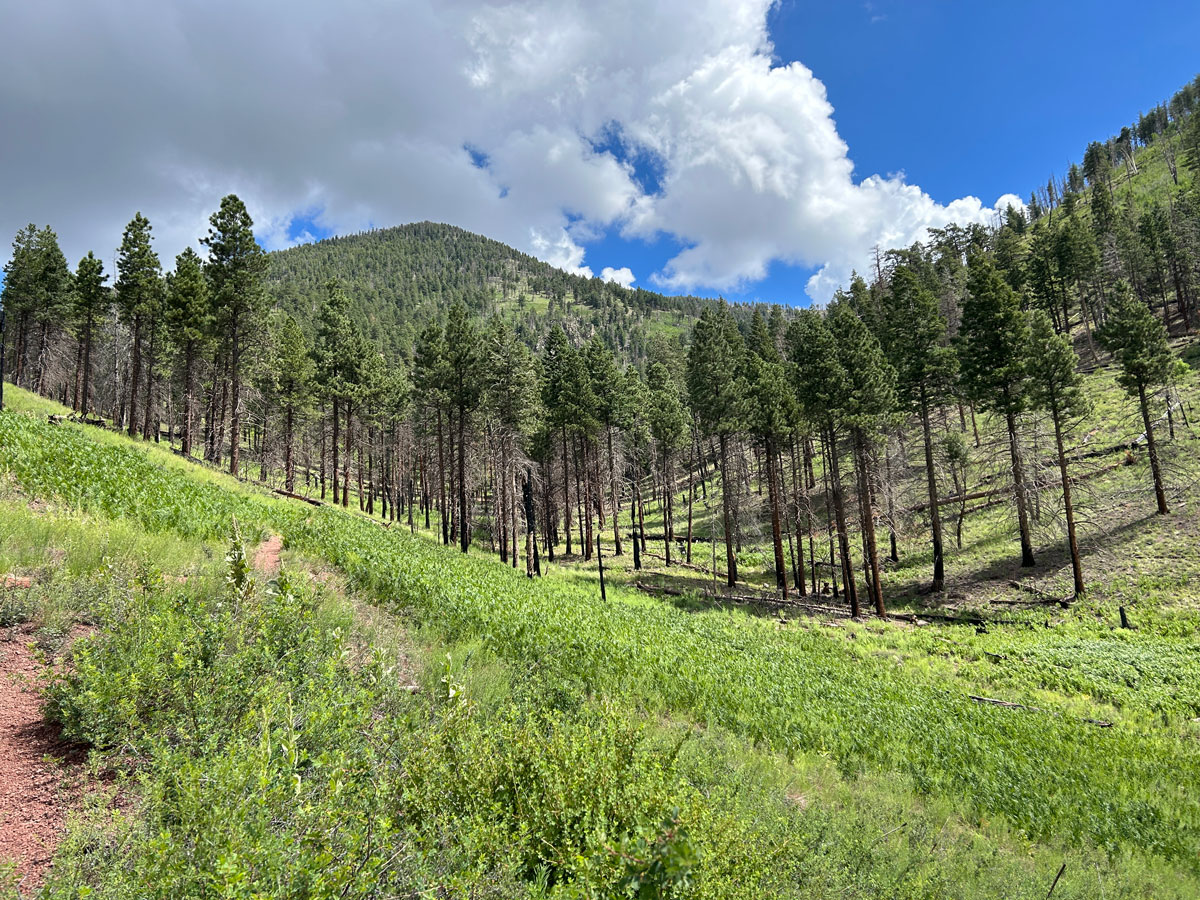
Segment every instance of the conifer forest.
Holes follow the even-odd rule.
[[[189,247],[166,246],[140,211],[110,245],[67,260],[52,221],[18,230],[4,272],[0,481],[0,651],[49,742],[61,782],[43,812],[0,816],[0,897],[1139,898],[1200,897],[1200,77],[1111,136],[1082,145],[1079,159],[988,224],[938,227],[910,246],[884,247],[825,304],[736,302],[653,291],[572,273],[456,226],[426,222],[362,231],[266,253],[243,197],[226,195]]]

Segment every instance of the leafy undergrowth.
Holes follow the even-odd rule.
[[[990,682],[978,672],[946,667],[921,631],[800,628],[725,612],[692,614],[618,591],[603,605],[592,590],[537,582],[335,510],[294,506],[157,459],[167,454],[8,414],[0,416],[0,462],[26,494],[200,545],[223,539],[235,517],[249,535],[269,529],[283,534],[290,549],[345,571],[352,587],[413,616],[427,639],[450,648],[457,663],[426,677],[427,691],[418,697],[396,690],[385,657],[351,665],[345,616],[298,583],[251,589],[200,575],[181,585],[142,577],[95,608],[103,635],[78,653],[75,674],[55,687],[54,708],[76,736],[135,760],[143,802],[118,841],[96,824],[78,826],[60,867],[63,896],[83,885],[113,894],[273,895],[296,883],[312,895],[417,894],[436,885],[458,894],[518,896],[623,896],[645,880],[649,896],[1043,896],[1060,851],[1074,863],[1055,895],[1187,896],[1200,829],[1197,739],[1179,726],[1194,692],[1154,717],[1128,716],[1107,729],[1081,721],[1073,705],[1123,678],[1121,666],[1105,671],[1099,646],[1080,683],[1053,677],[1069,646],[1048,647],[1014,629],[1013,640],[1029,644],[1012,687],[1037,685],[1063,704],[1040,713],[978,704],[965,691]],[[1148,685],[1175,667],[1188,685],[1195,662],[1146,640],[1161,670],[1134,659]],[[904,652],[870,652],[894,637]]]

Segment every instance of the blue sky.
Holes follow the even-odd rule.
[[[1200,4],[897,0],[801,2],[797,0],[525,0],[379,4],[373,0],[292,0],[284,20],[270,3],[212,0],[206,17],[187,17],[178,3],[131,0],[119,7],[79,0],[0,6],[0,32],[14,36],[0,60],[0,120],[9,126],[0,150],[0,233],[13,234],[27,222],[51,223],[71,261],[94,249],[109,263],[124,224],[139,210],[150,218],[164,263],[202,234],[221,197],[233,191],[247,202],[266,247],[429,218],[483,233],[569,270],[621,278],[658,290],[797,303],[826,300],[854,269],[864,270],[873,246],[904,244],[949,221],[992,221],[996,203],[1011,192],[1022,197],[1079,158],[1088,142],[1114,133],[1197,74]]]

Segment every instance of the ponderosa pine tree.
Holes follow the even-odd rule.
[[[1082,379],[1077,370],[1078,359],[1067,337],[1056,334],[1048,315],[1043,310],[1035,310],[1030,316],[1030,346],[1027,358],[1029,373],[1029,395],[1031,407],[1049,412],[1054,430],[1058,463],[1062,488],[1069,550],[1071,558],[1075,595],[1082,595],[1085,590],[1076,532],[1074,507],[1063,438],[1064,430],[1071,420],[1080,418],[1087,412],[1087,402],[1082,390]]]
[[[610,501],[612,516],[615,556],[622,553],[621,535],[619,521],[619,495],[616,472],[614,433],[624,415],[623,377],[612,352],[596,335],[585,348],[585,358],[596,402],[595,410],[597,419],[604,432],[607,448],[607,461]]]
[[[939,311],[937,299],[922,284],[914,272],[906,266],[899,266],[893,271],[890,290],[884,301],[884,345],[889,359],[896,371],[899,397],[909,412],[917,416],[921,422],[933,553],[933,571],[932,590],[938,593],[944,589],[944,548],[931,418],[932,411],[950,400],[957,376],[957,359],[946,338],[946,323]]]
[[[738,489],[730,471],[730,445],[744,426],[745,385],[742,378],[744,346],[741,336],[726,303],[722,301],[716,309],[705,309],[694,327],[687,359],[687,389],[692,408],[704,430],[718,439],[722,487],[723,525],[727,561],[727,585],[733,587],[737,580],[737,559],[734,549],[733,494]]]
[[[649,391],[644,380],[635,368],[631,366],[626,370],[623,380],[623,391],[626,401],[627,416],[625,423],[627,453],[626,462],[630,485],[630,531],[632,538],[634,569],[639,571],[642,566],[642,553],[646,548],[641,483],[653,461],[652,437],[650,431],[649,412],[651,404]]]
[[[967,294],[963,304],[959,351],[961,381],[969,398],[980,408],[1004,417],[1009,445],[1014,494],[1017,510],[1023,567],[1035,565],[1027,506],[1026,490],[1017,429],[1017,417],[1026,409],[1028,372],[1026,357],[1029,347],[1028,321],[1016,295],[986,256],[977,253],[970,258]]]
[[[546,338],[543,354],[542,402],[547,415],[547,425],[557,433],[561,441],[562,498],[566,553],[572,554],[570,485],[567,434],[570,423],[566,417],[568,413],[563,401],[565,386],[567,361],[573,350],[562,327],[556,324],[551,329]],[[551,535],[551,559],[556,539],[557,535]],[[546,477],[553,480],[552,466],[546,471]]]
[[[668,567],[672,565],[672,544],[674,536],[674,514],[673,497],[675,489],[675,458],[679,449],[683,446],[687,432],[687,417],[682,400],[682,388],[675,374],[663,360],[655,359],[647,368],[646,385],[648,394],[647,421],[657,453],[663,485],[662,498],[665,562]]]
[[[222,198],[219,209],[211,216],[209,234],[200,241],[209,250],[209,260],[205,268],[217,317],[217,327],[228,348],[230,387],[230,473],[238,476],[242,417],[241,390],[245,351],[256,335],[266,311],[266,298],[261,284],[268,262],[253,233],[253,222],[243,202],[234,194]]]
[[[449,379],[446,364],[446,350],[442,325],[435,320],[428,323],[418,338],[414,352],[413,379],[417,395],[426,409],[432,409],[436,420],[437,463],[439,512],[441,540],[444,545],[449,545],[449,515],[447,499],[444,418],[447,402],[446,391]],[[427,506],[425,527],[429,526]]]
[[[895,371],[887,360],[878,341],[844,297],[830,305],[827,316],[828,328],[834,339],[841,364],[846,375],[845,390],[839,399],[841,419],[850,432],[857,471],[861,526],[865,544],[865,564],[870,595],[877,614],[882,617],[886,615],[883,597],[875,524],[873,473],[871,448],[888,426],[897,406]]]
[[[787,569],[783,547],[783,531],[781,511],[783,490],[780,472],[779,443],[790,431],[796,415],[795,405],[781,355],[775,340],[757,308],[752,320],[745,372],[747,390],[746,419],[748,431],[761,443],[766,460],[766,471],[777,589],[785,601],[788,593]],[[801,548],[796,587],[802,596],[805,592],[803,565],[803,548]]]
[[[297,428],[303,425],[309,413],[315,369],[312,358],[312,347],[300,324],[289,314],[278,312],[270,318],[270,342],[271,352],[268,363],[274,373],[272,402],[282,413],[281,429],[283,433],[284,453],[283,465],[285,491],[295,491],[295,436]]]
[[[338,504],[340,496],[339,471],[341,412],[344,404],[349,401],[355,376],[353,355],[359,336],[349,317],[349,300],[337,281],[329,281],[326,286],[326,294],[318,311],[316,336],[313,348],[316,377],[323,398],[331,404],[331,430],[330,453],[333,504]],[[325,486],[322,480],[322,498],[325,494]]]
[[[35,252],[37,229],[32,223],[19,231],[14,239],[10,258],[4,267],[4,284],[0,297],[7,323],[3,339],[7,341],[9,333],[13,334],[14,352],[8,357],[12,366],[12,381],[19,385],[24,383],[26,347],[26,336],[34,308],[37,289],[37,275],[38,269]]]
[[[482,357],[478,330],[464,303],[458,301],[451,307],[445,329],[446,358],[448,379],[447,388],[448,399],[455,411],[457,431],[456,449],[457,455],[458,527],[460,548],[463,553],[468,553],[471,539],[471,521],[466,480],[466,455],[467,421],[479,405],[483,387],[481,375]]]
[[[518,454],[523,452],[528,439],[538,426],[539,413],[537,373],[532,355],[527,346],[518,340],[510,325],[501,317],[495,315],[489,323],[484,342],[482,374],[485,382],[485,401],[498,436],[500,458],[496,476],[499,501],[501,558],[508,561],[510,550],[512,567],[517,567],[519,519],[518,508],[522,502],[517,493]]]
[[[175,270],[167,278],[166,318],[168,332],[182,359],[182,383],[184,395],[184,420],[182,432],[182,454],[190,458],[197,422],[195,384],[200,355],[210,336],[212,312],[202,260],[190,247],[176,257]]]
[[[91,365],[93,338],[96,326],[104,320],[112,303],[111,292],[105,284],[108,278],[103,269],[103,262],[90,251],[79,263],[74,280],[74,317],[77,323],[81,353],[80,371],[77,377],[77,384],[75,408],[86,416],[91,409]]]
[[[1109,302],[1108,317],[1099,335],[1101,342],[1122,369],[1116,380],[1129,396],[1137,398],[1142,416],[1157,504],[1157,513],[1166,515],[1169,511],[1158,455],[1153,425],[1149,410],[1149,393],[1166,383],[1176,363],[1169,346],[1165,328],[1143,303],[1134,298],[1127,285],[1119,281]]]
[[[131,332],[130,371],[127,402],[124,419],[128,434],[134,437],[138,432],[137,397],[143,370],[143,340],[147,335],[149,324],[157,315],[162,293],[160,260],[152,247],[151,224],[139,211],[126,227],[118,254],[116,292],[116,304],[122,319]]]
[[[54,231],[48,225],[38,231],[34,242],[35,258],[37,266],[36,291],[34,298],[33,320],[38,329],[37,374],[35,391],[42,394],[46,392],[52,329],[60,328],[68,320],[72,298],[72,277]]]
[[[841,480],[838,441],[843,426],[842,405],[849,391],[849,378],[842,364],[836,341],[822,316],[812,309],[802,310],[788,328],[787,341],[795,396],[803,417],[820,437],[824,448],[825,469],[828,474],[829,497],[832,501],[844,587],[850,603],[852,616],[858,617],[861,613],[851,556],[843,490]]]
[[[569,346],[560,358],[559,411],[558,419],[565,425],[564,435],[570,435],[573,461],[577,526],[582,554],[585,560],[590,560],[594,551],[594,536],[591,511],[593,505],[592,484],[588,462],[588,452],[600,428],[596,413],[597,402],[583,352]],[[564,443],[564,456],[568,452]]]

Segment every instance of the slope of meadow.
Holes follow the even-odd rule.
[[[751,896],[1042,897],[1065,860],[1056,896],[1195,896],[1200,828],[1200,680],[1194,622],[1189,612],[1147,610],[1137,631],[1114,629],[1107,610],[1088,604],[1012,625],[927,627],[758,617],[728,610],[691,611],[618,588],[603,603],[583,573],[532,582],[487,559],[467,557],[359,516],[283,501],[149,447],[103,432],[9,411],[0,416],[0,468],[5,474],[3,567],[33,576],[38,587],[28,599],[6,592],[6,602],[51,645],[81,619],[97,626],[51,683],[49,712],[133,798],[116,816],[97,802],[71,826],[44,895],[76,896],[82,886],[104,896],[282,895],[299,883],[311,895],[596,896]],[[287,574],[257,585],[228,537],[235,519],[248,542],[274,531],[285,538]],[[420,693],[407,691],[403,652],[424,660]],[[1027,710],[976,701],[971,694],[1024,703]],[[366,602],[385,612],[364,617]]]

